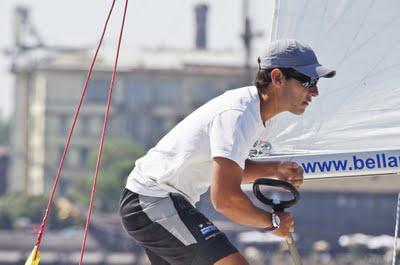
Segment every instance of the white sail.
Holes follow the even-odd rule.
[[[395,0],[376,1],[372,0],[343,0],[339,1],[321,0],[277,0],[274,15],[274,22],[271,39],[296,38],[309,44],[315,51],[320,63],[337,70],[337,76],[331,79],[321,79],[319,83],[319,96],[315,99],[302,116],[297,116],[287,113],[280,114],[269,123],[269,129],[265,136],[266,140],[271,144],[271,154],[298,154],[293,160],[303,157],[310,158],[311,163],[335,161],[342,159],[348,161],[350,166],[343,171],[334,169],[324,172],[309,172],[308,177],[323,175],[331,176],[345,174],[380,174],[399,172],[400,142],[400,24],[400,2]],[[363,159],[364,167],[359,170],[353,163],[357,159]],[[383,153],[385,158],[391,157],[391,167],[388,166],[389,161],[381,162]],[[317,156],[304,156],[317,153]]]

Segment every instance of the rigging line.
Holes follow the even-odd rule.
[[[111,80],[109,88],[109,93],[107,101],[107,104],[104,116],[104,120],[101,138],[99,145],[98,154],[96,165],[95,173],[93,179],[92,191],[91,191],[89,207],[87,215],[85,228],[83,240],[82,244],[80,260],[79,265],[83,265],[83,259],[85,251],[87,236],[94,202],[96,187],[102,154],[103,147],[105,138],[108,121],[109,114],[111,105],[112,95],[114,87],[115,80],[117,72],[117,67],[119,58],[121,42],[122,42],[123,32],[127,10],[129,0],[125,0],[125,4],[123,16],[120,31],[117,49],[115,59]]]
[[[113,0],[112,4],[102,31],[101,37],[98,44],[96,51],[86,78],[82,94],[80,99],[75,113],[73,119],[66,142],[61,159],[55,178],[53,185],[52,191],[48,201],[46,209],[38,235],[36,245],[36,249],[35,258],[39,251],[42,239],[43,234],[44,234],[47,221],[51,208],[51,204],[52,204],[59,181],[66,156],[74,130],[81,107],[82,106],[91,77],[92,73],[97,57],[99,50],[103,41],[110,17],[114,7],[115,0]]]
[[[400,192],[399,192],[397,201],[396,218],[395,226],[394,241],[393,250],[392,265],[394,265],[396,264],[397,246],[398,231],[399,227],[399,223],[400,207]]]

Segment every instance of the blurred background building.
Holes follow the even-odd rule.
[[[230,52],[208,50],[206,25],[207,21],[207,5],[200,4],[194,7],[196,23],[193,49],[147,49],[142,51],[139,57],[121,61],[111,110],[108,137],[128,137],[148,147],[154,145],[161,136],[192,111],[210,99],[229,89],[235,88],[247,83],[243,66],[243,55]],[[81,94],[91,57],[90,51],[65,47],[47,47],[35,36],[38,44],[30,46],[22,42],[26,37],[27,27],[34,27],[29,23],[29,9],[18,7],[16,11],[16,46],[21,48],[13,62],[12,70],[15,75],[16,108],[14,112],[12,141],[13,149],[8,184],[11,190],[23,190],[32,194],[39,194],[50,191],[53,178],[60,160],[75,108]],[[64,177],[60,189],[65,190],[64,186],[70,181],[90,174],[90,169],[86,168],[88,155],[98,144],[111,75],[113,59],[105,54],[99,60],[85,97],[85,103],[80,115],[73,141],[63,172]],[[129,51],[125,51],[125,56],[129,56]]]

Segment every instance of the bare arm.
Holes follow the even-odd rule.
[[[215,157],[213,164],[213,172],[211,188],[211,199],[214,207],[218,211],[235,222],[240,224],[258,228],[264,228],[271,227],[271,213],[265,211],[255,206],[242,190],[240,186],[242,181],[243,170],[233,161],[222,157]],[[283,237],[287,237],[293,228],[294,223],[292,214],[287,212],[279,212],[278,214],[281,220],[280,228],[276,229],[273,233],[278,236]]]
[[[257,162],[247,159],[245,163],[245,168],[243,172],[243,175],[242,184],[253,183],[256,179],[260,178],[273,177],[277,177],[277,170],[280,163],[279,161]]]
[[[234,161],[220,157],[215,157],[213,164],[213,172],[211,188],[211,199],[215,209],[234,221],[240,224],[260,228],[271,227],[271,214],[255,206],[241,189],[242,175],[242,170]]]
[[[304,176],[304,172],[301,166],[294,162],[287,161],[283,162],[279,161],[255,162],[257,161],[246,160],[245,167],[243,174],[242,184],[253,183],[256,179],[261,178],[271,178],[271,177],[286,181],[292,184],[296,187],[299,188],[303,182]]]

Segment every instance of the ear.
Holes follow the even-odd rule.
[[[279,87],[283,84],[284,78],[284,77],[281,71],[280,70],[275,68],[275,69],[272,70],[270,75],[271,77],[271,83],[278,87]]]

